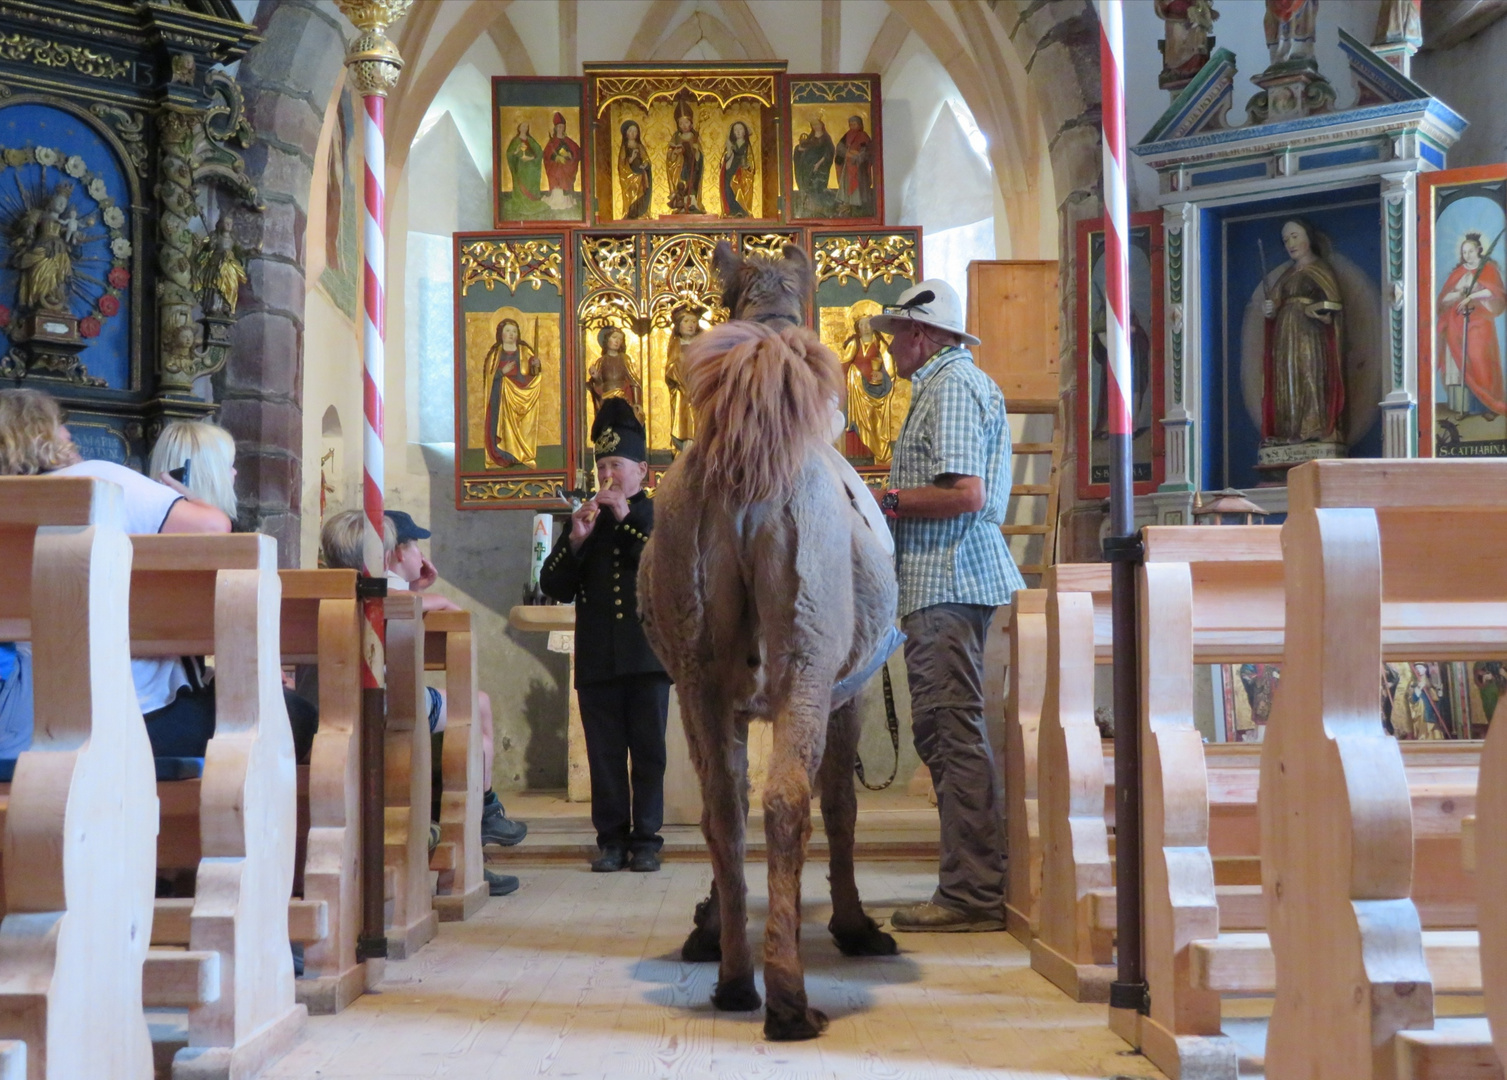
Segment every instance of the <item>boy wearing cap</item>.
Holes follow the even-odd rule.
[[[891,920],[895,929],[910,931],[975,931],[1003,929],[1004,845],[1000,783],[984,721],[983,649],[993,610],[1025,586],[1001,532],[1010,490],[1010,437],[1004,397],[997,385],[975,365],[966,346],[980,341],[965,331],[959,295],[945,281],[930,278],[901,294],[898,305],[870,318],[872,329],[892,334],[890,351],[900,377],[912,380],[912,403],[893,449],[891,485],[879,504],[894,525],[899,596],[916,749],[933,777],[940,819],[939,886],[931,900],[897,909]]]
[[[658,870],[666,759],[665,734],[670,679],[648,643],[639,621],[636,592],[639,561],[653,525],[653,504],[643,489],[648,472],[645,431],[629,402],[620,397],[604,399],[592,428],[599,491],[572,516],[570,531],[560,539],[546,561],[539,581],[544,592],[560,602],[576,604],[576,687],[585,736],[592,791],[592,815],[600,853],[590,866],[596,872]]]
[[[394,526],[395,543],[391,551],[386,553],[386,573],[389,590],[422,592],[421,602],[423,611],[460,610],[458,605],[445,596],[426,592],[437,580],[438,574],[434,566],[418,547],[417,541],[430,538],[431,531],[419,526],[407,512],[388,510],[384,513]]]

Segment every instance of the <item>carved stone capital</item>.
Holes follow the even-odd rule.
[[[350,70],[353,87],[362,96],[386,96],[395,86],[403,66],[403,60],[396,47],[385,35],[386,29],[401,18],[411,6],[412,0],[336,0],[340,9],[360,32],[348,48],[345,63]]]

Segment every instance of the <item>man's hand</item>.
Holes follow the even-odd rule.
[[[583,503],[572,515],[569,542],[572,552],[577,554],[593,528],[599,512],[596,498]]]
[[[628,499],[618,487],[612,486],[599,492],[596,498],[598,506],[610,509],[616,520],[621,521],[627,517],[629,512]]]

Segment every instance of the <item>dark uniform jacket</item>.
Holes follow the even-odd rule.
[[[639,621],[636,588],[640,557],[653,526],[653,508],[651,499],[642,491],[629,499],[629,515],[620,523],[610,509],[603,509],[578,554],[571,551],[568,531],[562,536],[545,562],[539,583],[545,593],[559,602],[576,604],[576,655],[575,680],[577,687],[603,682],[624,675],[663,674],[665,669],[649,646]]]

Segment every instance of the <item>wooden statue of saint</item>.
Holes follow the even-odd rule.
[[[505,317],[498,325],[495,341],[484,360],[484,383],[488,388],[485,437],[485,446],[489,462],[496,466],[536,466],[538,440],[538,409],[542,389],[541,364],[534,346],[523,340],[518,321]]]

